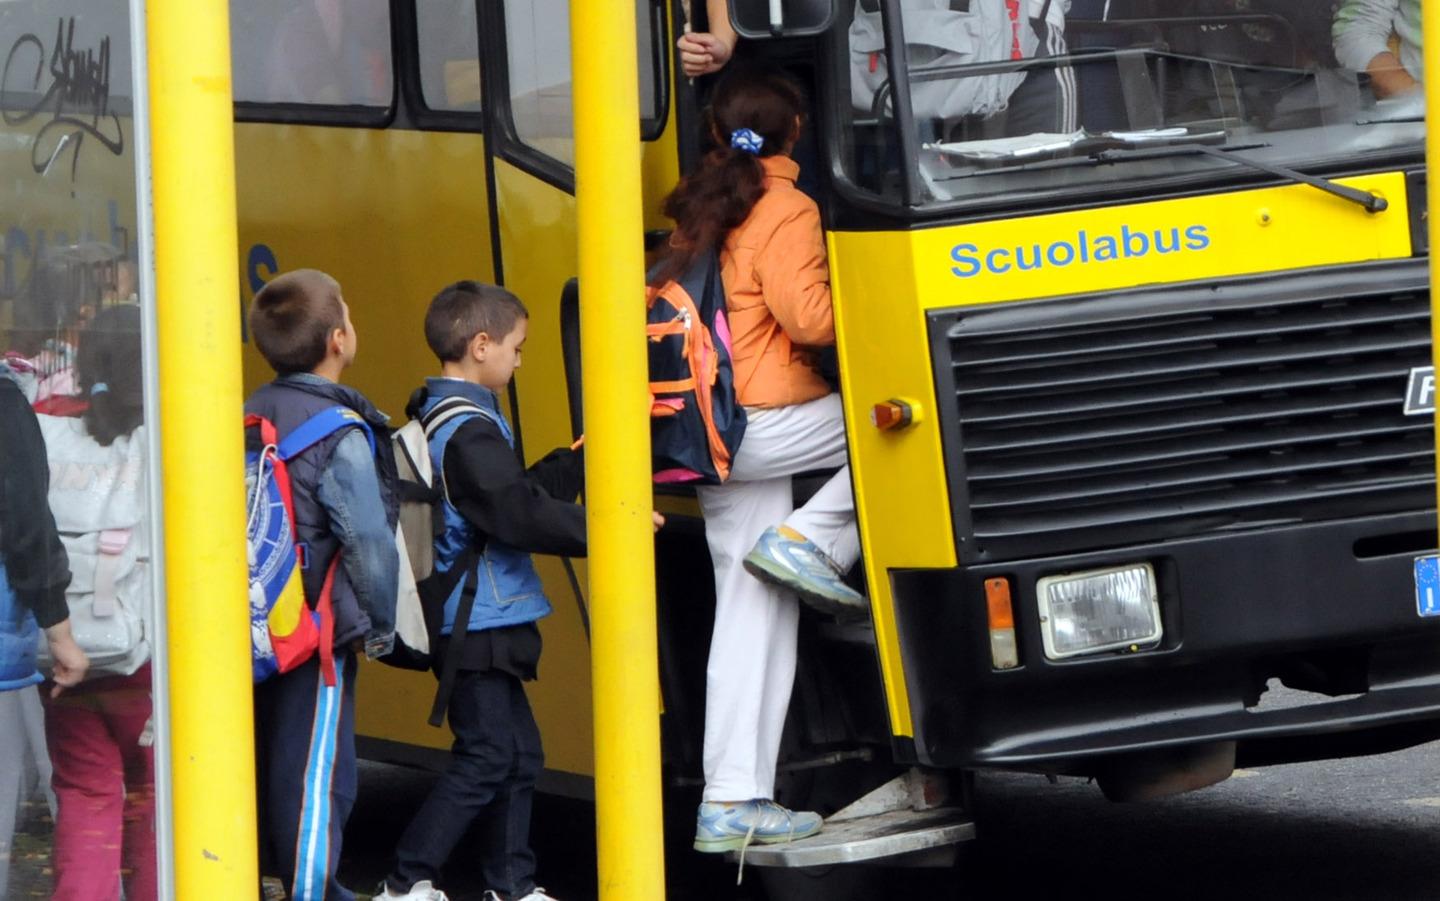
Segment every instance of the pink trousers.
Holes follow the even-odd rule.
[[[153,749],[139,744],[152,711],[150,668],[148,664],[129,677],[104,677],[85,683],[52,700],[46,691],[45,731],[53,769],[53,787],[58,803],[54,843],[55,890],[51,901],[118,901],[123,879],[125,901],[153,901],[157,896],[157,878]]]

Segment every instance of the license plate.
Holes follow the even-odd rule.
[[[1418,616],[1425,617],[1440,617],[1440,555],[1430,555],[1414,559],[1414,576]]]

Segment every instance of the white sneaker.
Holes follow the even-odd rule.
[[[431,880],[423,880],[416,883],[405,893],[396,893],[386,882],[383,893],[376,898],[391,899],[399,899],[399,901],[448,901],[448,897],[444,892],[434,888]]]
[[[545,889],[540,887],[534,887],[528,894],[513,899],[513,901],[559,901],[548,894]],[[487,890],[482,897],[482,901],[503,901],[500,896],[492,890]]]

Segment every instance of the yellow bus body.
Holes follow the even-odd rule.
[[[839,335],[838,343],[862,539],[893,735],[914,735],[903,663],[886,572],[892,569],[955,567],[955,538],[936,406],[934,364],[928,355],[927,310],[1197,281],[1374,260],[1409,258],[1412,252],[1403,173],[1389,173],[1341,181],[1386,196],[1391,207],[1379,215],[1305,185],[1280,187],[911,231],[835,232],[828,239]],[[1106,235],[1117,241],[1118,259],[1071,261],[1067,264],[993,274],[987,267],[970,277],[966,260],[995,249],[1031,248],[1078,242],[1083,232],[1087,247]],[[1126,257],[1122,230],[1145,234],[1176,228],[1204,227],[1207,247]],[[869,422],[872,405],[895,398],[913,402],[921,412],[912,428],[881,433]]]

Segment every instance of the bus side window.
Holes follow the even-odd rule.
[[[511,0],[504,5],[510,112],[516,135],[523,143],[573,169],[574,149],[572,110],[572,85],[569,4],[564,0]]]
[[[389,107],[393,94],[388,3],[378,0],[231,0],[232,65],[235,101],[266,104],[305,104],[331,106]]]
[[[476,9],[474,0],[418,0],[416,6],[421,88],[425,106],[430,110],[453,112],[479,112],[482,106],[481,80]]]
[[[507,0],[504,11],[509,85],[510,117],[521,142],[573,168],[574,155],[569,16],[569,3],[564,0]],[[659,136],[667,110],[668,94],[657,79],[669,77],[666,68],[668,37],[656,24],[664,21],[663,0],[636,0],[640,114],[647,141]]]
[[[668,110],[668,94],[663,83],[669,76],[668,64],[670,43],[665,30],[667,24],[664,0],[637,0],[637,42],[640,107],[643,140],[655,140],[663,130]]]

